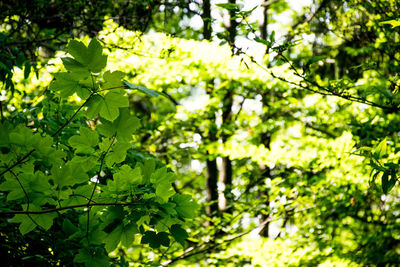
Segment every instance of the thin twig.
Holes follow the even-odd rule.
[[[140,203],[138,202],[106,202],[104,203],[100,202],[96,202],[98,203],[94,203],[86,204],[88,203],[61,207],[59,208],[48,209],[37,211],[8,211],[0,212],[1,217],[2,216],[9,215],[23,214],[27,215],[32,214],[44,214],[58,212],[64,210],[74,209],[79,208],[87,207],[100,206],[127,206],[136,205]]]
[[[350,95],[345,95],[341,93],[330,90],[322,86],[315,82],[309,80],[302,76],[294,69],[295,75],[303,79],[303,83],[304,82],[308,84],[304,85],[300,82],[301,83],[297,83],[287,80],[280,76],[276,75],[270,70],[264,67],[260,64],[252,57],[244,53],[244,54],[250,58],[251,62],[255,64],[264,70],[268,73],[274,78],[302,89],[315,93],[326,96],[334,96],[348,100],[354,102],[365,104],[371,106],[376,107],[390,111],[398,111],[400,107],[382,105],[378,103]],[[318,88],[318,90],[310,88],[310,84]],[[285,56],[281,55],[280,56],[285,60]],[[291,70],[293,66],[289,64]]]
[[[10,169],[10,173],[15,177],[24,193],[25,196],[27,200],[27,206],[26,211],[29,212],[30,203],[30,199],[29,196],[17,175],[11,170]],[[32,218],[30,214],[27,214],[27,215],[36,226],[40,228],[40,225]]]
[[[177,257],[169,260],[163,263],[162,266],[167,266],[177,261],[205,252],[218,246],[221,246],[221,242],[215,242],[215,240],[213,240],[211,244],[211,242],[206,242],[198,244],[185,250],[184,253]],[[228,239],[223,240],[222,244],[223,243],[227,243],[239,238],[243,236],[248,234],[254,230],[260,227],[262,227],[269,222],[272,221],[272,217],[267,217],[265,220],[256,227],[252,228],[248,230],[238,234]],[[199,250],[192,252],[190,252],[198,248],[203,247],[201,246],[205,246],[205,247]],[[210,244],[212,245],[208,246],[206,246]]]
[[[21,158],[14,163],[14,164],[9,167],[8,167],[3,171],[0,173],[0,177],[1,176],[9,171],[13,170],[12,169],[20,164],[27,158],[36,150],[34,149],[33,149],[30,151]]]
[[[51,135],[51,137],[53,137],[57,135],[60,131],[68,125],[77,114],[88,102],[94,94],[95,93],[91,93],[84,103],[80,106],[70,118],[59,128],[56,132]]]
[[[87,222],[86,237],[88,237],[89,231],[90,216],[90,212],[91,208],[90,203],[91,202],[95,192],[96,188],[98,184],[104,162],[105,157],[113,145],[115,140],[115,134],[107,150],[103,153],[101,157],[100,166],[97,174],[97,178],[94,186],[90,197],[87,204],[88,209],[87,214]]]

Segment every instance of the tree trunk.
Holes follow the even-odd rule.
[[[216,159],[212,159],[212,160],[207,159],[206,163],[207,167],[207,201],[212,203],[208,206],[206,211],[208,215],[215,215],[218,211],[218,189],[217,185],[218,181],[218,171]]]
[[[261,197],[266,199],[265,204],[266,208],[269,209],[270,203],[270,201],[269,192],[266,190],[259,192],[259,197]],[[269,227],[270,223],[268,221],[263,227],[259,233],[260,236],[265,237],[269,237]],[[268,167],[270,166],[265,166],[260,168],[262,168],[263,176],[263,178],[267,178],[270,177],[271,169]],[[264,222],[269,216],[269,214],[267,214],[263,213],[261,216],[260,222]]]
[[[208,215],[213,215],[217,214],[219,210],[218,205],[218,170],[217,165],[216,158],[211,159],[207,157],[206,164],[207,169],[206,178],[206,185],[207,201],[212,203],[207,207],[206,211]],[[212,33],[211,22],[211,9],[210,0],[203,0],[203,9],[202,18],[204,26],[203,29],[203,38],[210,41]],[[208,140],[216,142],[216,132],[210,129],[209,133]],[[215,124],[215,115],[212,115],[210,119]],[[211,94],[213,90],[207,90],[207,94]],[[209,153],[207,152],[206,156],[209,157]]]
[[[229,157],[222,157],[221,176],[221,181],[224,187],[222,209],[226,212],[232,213],[232,202],[233,198],[232,191],[232,177],[233,173],[232,168],[232,163]],[[228,88],[223,100],[222,115],[222,125],[227,125],[231,124],[232,120],[233,91],[234,89]],[[227,29],[229,38],[229,42],[233,47],[237,33],[237,28],[238,24],[235,18],[235,11],[231,10],[229,12],[230,19],[229,20],[229,25],[227,25]],[[222,143],[225,144],[230,136],[230,133],[222,132]],[[229,0],[229,3],[236,4],[236,0]]]
[[[237,34],[237,29],[238,23],[237,23],[235,18],[233,17],[236,15],[234,10],[229,10],[229,15],[230,17],[228,29],[229,37],[229,43],[232,45],[234,45],[236,36]],[[236,4],[236,0],[229,0],[229,3],[234,4]]]
[[[221,176],[221,181],[224,187],[223,198],[224,198],[222,208],[225,212],[232,212],[232,204],[233,196],[231,192],[232,190],[232,163],[229,157],[222,157]],[[223,103],[222,118],[222,125],[228,125],[232,123],[232,113],[233,97],[233,93],[231,89],[227,89],[229,90],[224,97]],[[222,132],[222,141],[224,145],[230,136],[230,133]]]
[[[210,0],[203,0],[203,11],[202,15],[203,25],[203,36],[205,40],[210,40],[211,38],[212,31],[211,24],[211,7]]]
[[[264,1],[263,10],[263,20],[260,26],[260,31],[261,39],[266,40],[268,37],[268,12],[269,4],[267,2],[269,1]]]

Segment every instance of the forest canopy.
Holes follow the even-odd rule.
[[[396,266],[400,264],[400,191],[398,182],[400,166],[400,116],[395,115],[400,111],[400,3],[396,0],[313,0],[305,1],[283,0],[214,0],[75,1],[15,0],[0,2],[0,252],[5,266],[314,266]]]

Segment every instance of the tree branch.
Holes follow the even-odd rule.
[[[95,93],[93,93],[95,92],[91,93],[84,103],[80,106],[70,118],[59,128],[56,132],[51,135],[51,137],[53,137],[57,135],[60,131],[68,125],[77,114],[88,102]]]
[[[256,227],[252,228],[248,230],[233,236],[232,238],[226,239],[221,242],[215,242],[215,240],[210,241],[206,243],[206,242],[201,243],[187,249],[179,256],[169,260],[163,263],[162,266],[167,266],[177,261],[205,252],[214,248],[221,245],[221,243],[227,243],[239,238],[250,233],[252,231],[260,227],[262,227],[266,224],[272,220],[272,217],[267,217],[265,220]],[[205,247],[199,250],[195,251],[191,253],[190,252],[198,248],[203,247],[201,246],[205,246]],[[211,246],[206,246],[209,245]]]
[[[1,217],[2,216],[9,215],[23,214],[27,215],[34,214],[42,214],[58,212],[64,210],[86,207],[101,206],[129,206],[139,204],[139,202],[109,202],[101,203],[96,202],[98,203],[80,204],[74,205],[61,207],[59,208],[48,209],[39,211],[4,211],[0,212]]]
[[[6,168],[5,170],[0,173],[0,177],[1,176],[9,171],[13,170],[12,169],[20,164],[27,158],[36,150],[34,149],[33,149],[26,154],[20,159],[12,165],[11,166]]]
[[[104,162],[105,157],[113,145],[115,140],[115,134],[107,150],[103,153],[101,157],[100,166],[97,174],[97,178],[94,186],[90,197],[87,204],[88,209],[87,214],[87,226],[86,237],[88,237],[89,231],[90,216],[91,205],[90,207],[90,202],[92,202],[92,199],[94,195],[96,188],[98,184]]]
[[[10,169],[10,173],[15,177],[24,193],[25,196],[27,200],[27,206],[26,211],[29,212],[30,203],[30,199],[28,194],[25,189],[17,175],[11,170]],[[37,227],[41,228],[39,224],[29,215],[31,214],[27,214],[27,215],[31,220]]]

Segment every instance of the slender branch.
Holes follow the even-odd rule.
[[[213,240],[211,244],[211,242],[205,242],[198,244],[195,246],[187,249],[179,256],[169,260],[163,263],[162,266],[167,266],[177,261],[205,252],[219,246],[221,246],[221,242],[215,242],[215,240]],[[248,230],[238,234],[228,239],[223,240],[222,243],[227,243],[239,238],[250,233],[251,232],[256,229],[263,226],[271,221],[272,221],[272,217],[267,217],[265,220],[256,227],[252,228]],[[195,251],[192,251],[198,248],[203,247],[201,246],[205,246],[205,247],[199,250]],[[210,246],[206,246],[209,245],[210,243]]]
[[[23,44],[28,44],[39,43],[47,41],[55,40],[56,39],[61,35],[64,33],[60,33],[50,38],[38,39],[29,40],[19,41],[15,41],[4,44],[7,46],[11,46]]]
[[[17,175],[11,170],[10,169],[10,173],[15,177],[24,193],[25,196],[27,200],[27,206],[26,211],[29,212],[30,203],[30,199],[29,196]],[[31,214],[27,214],[27,215],[36,226],[40,228],[40,225],[29,215]]]
[[[284,82],[292,85],[299,88],[315,93],[326,96],[334,96],[345,99],[351,101],[364,104],[371,106],[376,107],[393,112],[399,110],[399,107],[382,105],[378,103],[364,99],[355,96],[342,94],[343,93],[333,91],[326,88],[322,86],[315,82],[311,81],[307,79],[303,76],[298,73],[297,70],[293,70],[294,66],[289,63],[290,68],[294,71],[295,75],[303,79],[303,81],[307,85],[302,84],[302,82],[298,83],[293,82],[286,79],[280,76],[276,75],[270,70],[266,68],[260,64],[251,56],[249,56],[243,52],[242,52],[250,58],[251,62],[255,64],[270,74],[273,78],[278,79]],[[310,84],[318,88],[318,90],[310,87]],[[285,60],[285,57],[281,54],[280,56]]]
[[[246,97],[243,97],[243,99],[240,104],[239,110],[238,111],[235,115],[234,119],[231,121],[235,122],[240,114],[243,108],[243,105],[249,94],[249,92],[248,90]]]
[[[69,196],[73,196],[85,198],[85,199],[91,201],[89,202],[97,203],[97,202],[83,195],[74,193]]]
[[[114,134],[112,141],[111,141],[109,146],[105,152],[103,153],[101,157],[100,166],[97,174],[97,178],[94,186],[90,197],[87,204],[88,209],[87,212],[87,224],[86,233],[86,237],[88,237],[89,231],[90,215],[91,205],[90,207],[90,202],[92,202],[92,199],[94,195],[96,188],[98,184],[104,162],[105,157],[113,145],[115,140],[115,136]]]
[[[320,132],[332,138],[337,138],[338,136],[327,130],[322,128],[317,127],[311,124],[312,123],[303,122],[304,126],[313,130],[316,131]],[[300,119],[299,121],[301,121]]]
[[[140,203],[138,202],[107,202],[101,203],[103,202],[96,202],[98,203],[80,204],[74,205],[61,207],[59,208],[48,209],[37,211],[8,211],[0,212],[1,217],[2,216],[7,215],[26,214],[24,215],[37,214],[44,214],[58,212],[64,210],[74,209],[79,208],[87,207],[100,206],[130,206],[135,205]]]
[[[162,93],[176,106],[180,105],[178,101],[168,93],[167,94],[166,90],[162,90]]]
[[[21,158],[14,163],[14,164],[9,167],[8,167],[3,171],[0,173],[0,177],[1,176],[6,173],[10,171],[15,167],[19,165],[35,151],[35,149],[33,149],[30,151]]]
[[[311,21],[317,14],[318,13],[323,9],[328,2],[327,0],[322,0],[320,4],[315,10],[315,11],[309,14],[309,16],[305,17],[304,18],[302,21],[299,21],[296,23],[291,27],[292,31],[296,31],[294,30],[301,25],[302,25]],[[287,41],[289,41],[295,36],[291,35],[288,35],[287,37]]]
[[[60,131],[68,125],[77,114],[88,102],[94,94],[95,93],[91,93],[89,97],[86,100],[75,112],[59,129],[54,133],[50,136],[52,137],[56,136]]]

